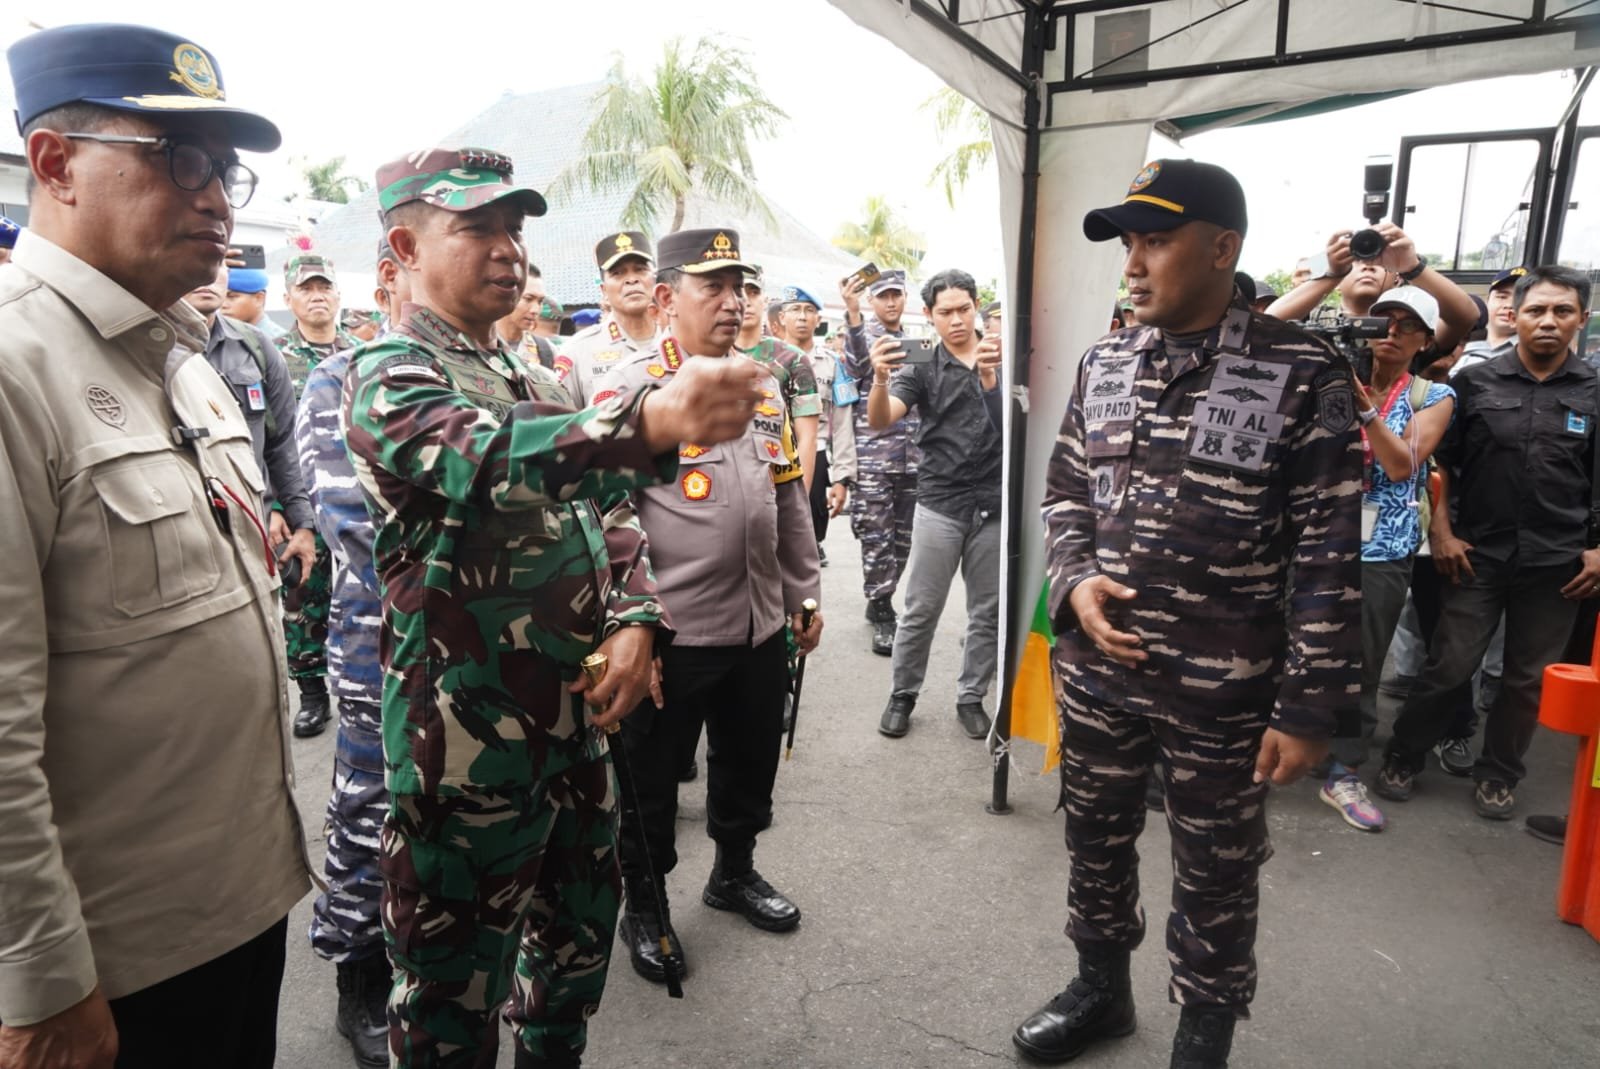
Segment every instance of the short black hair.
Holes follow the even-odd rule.
[[[1576,269],[1558,265],[1541,265],[1529,269],[1517,282],[1514,289],[1513,304],[1514,309],[1520,309],[1527,291],[1534,286],[1546,282],[1574,290],[1583,311],[1589,310],[1592,286],[1588,276],[1583,272]]]
[[[542,278],[542,273],[535,263],[529,262],[527,266],[527,274],[529,278]]]
[[[925,308],[932,308],[939,294],[947,289],[957,289],[965,291],[972,299],[975,306],[978,302],[978,292],[975,280],[969,273],[958,269],[947,269],[932,276],[920,290]]]

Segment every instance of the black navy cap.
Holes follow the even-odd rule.
[[[906,292],[906,278],[905,271],[900,269],[890,269],[882,272],[870,285],[868,291],[870,296],[874,297],[890,291]]]
[[[279,128],[262,116],[228,105],[221,73],[212,55],[186,39],[144,26],[112,24],[80,24],[43,30],[15,41],[6,52],[14,90],[18,131],[41,114],[66,104],[83,103],[155,116],[215,115],[226,122],[235,149],[271,152],[282,144]]]
[[[1518,266],[1499,272],[1490,283],[1488,289],[1492,291],[1504,285],[1515,283],[1528,273],[1527,267]]]
[[[1248,223],[1243,189],[1231,173],[1216,165],[1183,159],[1160,159],[1147,164],[1134,178],[1123,201],[1118,205],[1089,212],[1083,220],[1084,234],[1092,241],[1112,240],[1124,233],[1150,233],[1170,230],[1191,221],[1204,221],[1244,234]]]

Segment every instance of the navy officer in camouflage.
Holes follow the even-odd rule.
[[[494,331],[523,291],[527,262],[522,220],[545,210],[538,192],[513,184],[511,159],[488,149],[432,149],[413,153],[379,168],[377,184],[387,239],[410,282],[411,300],[398,310],[391,334],[356,351],[345,382],[341,427],[377,530],[372,549],[383,609],[381,727],[390,808],[380,839],[383,928],[396,974],[388,1006],[391,1064],[407,1069],[495,1065],[494,1013],[510,997],[515,959],[517,1069],[576,1066],[604,986],[621,890],[615,848],[615,784],[602,728],[630,712],[650,689],[653,652],[666,624],[640,527],[626,504],[626,492],[675,475],[680,441],[715,443],[742,436],[764,398],[754,365],[707,361],[662,389],[640,387],[578,412],[553,374],[514,357]],[[610,672],[592,685],[580,671],[580,660],[596,650],[609,658]],[[625,504],[602,514],[593,502],[606,496]]]
[[[1236,1018],[1245,1016],[1254,994],[1259,867],[1271,855],[1264,810],[1269,783],[1288,784],[1322,758],[1337,721],[1354,717],[1359,697],[1361,452],[1351,371],[1342,356],[1293,325],[1254,313],[1233,279],[1247,222],[1243,190],[1228,171],[1191,160],[1158,160],[1140,171],[1121,204],[1089,213],[1083,227],[1090,240],[1120,239],[1127,250],[1124,271],[1138,324],[1106,336],[1085,354],[1050,464],[1044,506],[1068,848],[1070,857],[1067,932],[1079,954],[1079,971],[1067,988],[1019,1026],[1013,1041],[1036,1061],[1068,1061],[1095,1040],[1130,1034],[1136,1026],[1128,965],[1144,933],[1135,842],[1145,823],[1145,787],[1154,761],[1162,766],[1174,865],[1173,908],[1166,928],[1172,999],[1183,1006],[1170,1065],[1176,1069],[1225,1067]]]

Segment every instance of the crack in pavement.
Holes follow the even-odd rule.
[[[1004,1056],[975,1046],[956,1036],[932,1030],[915,1021],[896,1015],[894,1019],[913,1028],[931,1038],[942,1040],[960,1048],[987,1058],[1002,1061],[1007,1060]]]

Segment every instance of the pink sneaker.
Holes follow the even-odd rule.
[[[1384,815],[1370,800],[1365,787],[1354,773],[1346,772],[1343,776],[1327,778],[1319,793],[1321,800],[1339,811],[1346,823],[1360,830],[1374,832],[1382,831],[1386,823]]]

